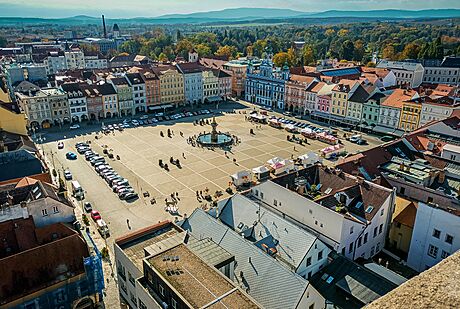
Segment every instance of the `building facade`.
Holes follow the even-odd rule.
[[[450,210],[442,206],[438,207],[437,206],[419,202],[413,231],[407,263],[408,266],[420,272],[432,267],[453,253],[460,249],[460,235],[459,231],[460,223],[460,217],[458,211],[454,210]]]
[[[147,112],[146,84],[141,74],[142,73],[127,73],[126,77],[132,89],[134,108],[136,112]]]
[[[160,82],[160,86],[161,104],[168,107],[173,106],[177,107],[185,105],[184,86],[184,78],[182,74],[178,71],[176,67],[172,66],[160,66],[153,69],[155,73],[159,76]]]
[[[286,65],[282,71],[273,68],[273,64],[270,58],[266,58],[262,62],[258,71],[256,72],[250,62],[247,69],[245,92],[245,101],[272,108],[284,109],[285,82],[289,80],[290,74],[289,69]]]
[[[135,115],[135,110],[133,98],[132,88],[128,81],[125,77],[119,77],[113,78],[107,81],[112,84],[115,88],[117,93],[119,110],[121,116]]]
[[[206,68],[201,65],[195,61],[194,62],[177,64],[177,69],[183,74],[184,84],[184,94],[185,100],[187,105],[194,105],[199,104],[203,102],[203,72]]]
[[[86,97],[83,92],[78,83],[66,83],[61,85],[61,89],[66,93],[70,110],[70,116],[72,122],[78,122],[89,119],[88,114]]]
[[[157,75],[151,71],[147,71],[142,74],[142,75],[144,79],[146,90],[146,106],[148,111],[155,110],[161,103],[160,85],[160,81]]]
[[[396,80],[396,85],[405,86],[413,88],[420,86],[423,81],[424,71],[424,67],[420,63],[408,62],[392,61],[382,60],[377,64],[377,68],[383,68],[391,70],[395,74]]]
[[[70,110],[66,94],[65,92],[58,88],[42,88],[41,90],[47,97],[49,106],[50,106],[52,118],[54,125],[60,125],[71,122],[70,114]]]
[[[219,82],[218,77],[214,72],[213,70],[209,69],[202,71],[203,91],[203,101],[206,102],[215,102],[220,100],[219,93]]]
[[[97,88],[102,97],[101,99],[102,101],[104,118],[108,118],[115,117],[119,115],[119,110],[118,97],[117,92],[113,85],[109,83],[105,83],[103,84],[97,85]]]
[[[341,80],[332,90],[331,98],[332,96],[331,105],[331,114],[337,117],[345,118],[347,112],[348,98],[352,96],[355,90],[358,88],[359,84],[357,81],[351,80]]]
[[[19,105],[20,109],[24,112],[27,117],[27,126],[37,128],[47,128],[53,123],[52,118],[52,112],[46,94],[41,91],[39,87],[31,83],[24,81],[19,84],[15,89],[15,95]]]
[[[416,101],[419,100],[412,100],[410,101],[404,101],[402,105],[399,127],[400,129],[406,132],[413,131],[419,127],[421,110],[422,110],[422,104]]]
[[[102,95],[98,88],[98,86],[94,84],[88,85],[90,84],[81,84],[81,88],[82,88],[86,98],[89,118],[91,120],[98,120],[104,118],[104,110],[102,100]]]

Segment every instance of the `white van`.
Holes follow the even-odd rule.
[[[108,227],[104,220],[102,219],[98,219],[96,223],[97,223],[97,228],[100,234],[105,238],[110,236],[110,232]]]
[[[84,192],[81,186],[78,181],[75,180],[71,182],[72,188],[72,193],[76,199],[82,199],[84,196]]]

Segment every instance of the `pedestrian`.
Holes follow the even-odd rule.
[[[168,199],[166,197],[165,199],[165,203],[167,204],[168,203]]]
[[[196,194],[197,198],[199,195],[199,191],[197,189]]]
[[[185,160],[185,153],[182,153],[182,156]]]
[[[296,147],[294,145],[293,150],[296,151]]]

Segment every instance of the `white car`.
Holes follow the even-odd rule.
[[[64,178],[67,180],[72,180],[72,175],[70,171],[69,170],[65,170],[64,173]]]
[[[143,120],[147,120],[148,119],[148,115],[142,115],[139,119]]]
[[[71,125],[70,128],[72,130],[79,129],[80,127],[80,125],[76,124],[75,125]]]

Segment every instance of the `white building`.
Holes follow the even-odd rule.
[[[448,160],[458,162],[460,163],[460,146],[451,144],[447,144],[443,146],[441,154],[441,157]]]
[[[336,251],[351,259],[364,258],[370,258],[381,251],[385,243],[385,238],[391,222],[391,216],[395,202],[395,193],[391,190],[367,181],[361,180],[346,174],[325,168],[316,165],[256,186],[251,189],[254,196],[267,205],[300,223],[307,228],[319,234],[319,239],[331,247]]]
[[[207,100],[210,102],[218,100],[219,90],[219,82],[218,78],[211,69],[207,69],[202,72],[203,80],[203,100]]]
[[[311,233],[276,214],[262,204],[243,195],[237,194],[226,200],[221,201],[218,205],[219,210],[216,216],[220,221],[252,242],[257,247],[264,252],[273,257],[282,264],[306,279],[308,279],[326,265],[327,261],[327,257],[331,251],[319,238],[317,233]]]
[[[445,57],[442,62],[428,64],[425,69],[423,80],[424,83],[437,84],[441,84],[460,85],[460,57]]]
[[[420,272],[421,272],[435,265],[448,256],[460,249],[460,212],[457,210],[434,206],[419,202],[408,256],[407,263],[408,266]]]
[[[44,64],[46,68],[46,74],[49,75],[56,74],[56,72],[62,71],[67,69],[67,66],[65,57],[63,53],[61,52],[51,52],[49,56],[48,57],[44,59]]]
[[[423,81],[424,70],[423,66],[419,63],[392,61],[383,60],[378,63],[377,68],[385,68],[391,70],[395,74],[396,78],[396,85],[407,85],[411,88],[415,88],[419,86]]]
[[[99,55],[85,55],[85,68],[88,69],[101,69],[108,68],[108,63],[107,59],[102,57]]]
[[[87,101],[83,91],[78,83],[67,83],[61,85],[61,89],[66,93],[70,110],[70,114],[72,122],[79,122],[83,120],[87,120],[88,118]]]
[[[227,98],[231,96],[232,94],[232,75],[225,71],[221,69],[213,69],[214,73],[218,78],[218,91],[219,89],[218,95],[222,98]]]
[[[184,77],[184,93],[186,104],[191,105],[202,103],[203,99],[203,71],[207,69],[198,63],[196,62],[191,62],[187,63],[176,64],[179,71]]]
[[[141,74],[139,73],[130,73],[126,74],[126,76],[130,85],[132,88],[132,92],[134,104],[134,108],[136,112],[143,112],[147,111],[147,110],[146,87],[145,82]]]
[[[83,51],[77,48],[75,48],[64,52],[65,59],[66,61],[66,65],[67,69],[71,70],[80,69],[84,69],[85,67],[85,57]]]
[[[325,83],[321,82],[315,81],[313,82],[309,85],[308,86],[305,91],[306,92],[305,96],[304,109],[304,114],[310,114],[314,111],[316,110],[317,104],[317,96],[319,92],[325,85]]]
[[[0,192],[7,192],[12,199],[0,202],[6,202],[2,207],[0,211],[0,222],[21,218],[25,219],[32,215],[36,227],[41,227],[57,223],[71,223],[75,221],[74,207],[64,198],[59,196],[56,192],[57,188],[52,185],[26,177],[14,185],[5,185],[0,187]],[[13,199],[22,201],[15,204],[11,203]]]

